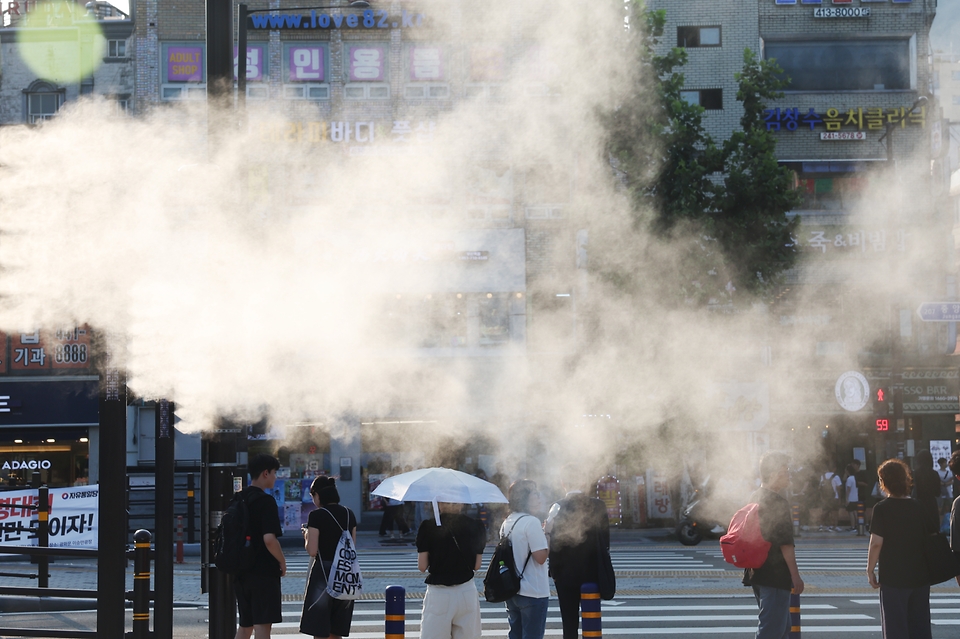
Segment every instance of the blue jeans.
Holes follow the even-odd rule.
[[[755,639],[787,639],[791,628],[790,601],[791,592],[787,590],[765,586],[752,586],[759,608],[759,621]]]
[[[506,601],[506,607],[509,625],[509,639],[543,639],[545,631],[549,597],[535,598],[517,594]]]

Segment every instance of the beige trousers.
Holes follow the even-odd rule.
[[[455,586],[428,585],[424,598],[421,625],[421,639],[479,639],[482,633],[478,592],[473,579],[465,583]]]

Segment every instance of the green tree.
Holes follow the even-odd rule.
[[[776,282],[783,272],[795,264],[797,253],[792,237],[799,222],[799,217],[788,218],[786,213],[800,204],[800,196],[794,188],[792,173],[778,163],[775,153],[776,139],[766,128],[763,118],[765,104],[784,95],[781,90],[789,81],[782,78],[782,69],[773,61],[759,59],[750,49],[744,51],[744,68],[736,75],[739,85],[737,98],[743,105],[744,113],[740,121],[741,129],[734,132],[723,144],[724,176],[724,189],[719,192],[707,230],[716,238],[726,255],[735,280],[751,292],[764,293]]]
[[[771,61],[759,61],[751,51],[745,51],[743,71],[736,76],[739,83],[737,98],[745,107],[740,129],[718,147],[702,125],[703,108],[683,100],[684,75],[679,71],[687,61],[686,51],[678,47],[658,54],[666,16],[664,11],[646,11],[639,0],[633,5],[642,23],[628,35],[628,45],[634,49],[639,69],[637,83],[627,100],[602,116],[608,132],[608,153],[630,195],[636,232],[652,230],[659,238],[676,241],[679,278],[671,282],[673,293],[684,301],[701,304],[732,301],[737,289],[763,294],[797,259],[790,237],[797,224],[784,214],[799,202],[792,188],[790,172],[776,163],[774,136],[766,130],[763,120],[764,104],[781,96],[780,69]],[[620,288],[638,288],[637,275],[624,274],[620,264],[601,273]]]

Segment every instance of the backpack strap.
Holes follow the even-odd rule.
[[[528,543],[528,555],[524,563],[518,578],[522,579],[526,567],[528,562],[532,555],[532,550],[530,549]],[[506,536],[508,539],[512,534],[513,530],[519,521],[525,517],[533,515],[524,514],[517,518],[517,519],[511,527],[509,531]]]
[[[325,508],[321,508],[319,509],[328,513],[335,522],[340,527],[342,532],[346,532],[345,526],[340,525],[338,520],[336,518],[330,511]],[[344,508],[347,510],[347,522],[349,525],[349,509]]]

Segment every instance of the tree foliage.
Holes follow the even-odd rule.
[[[760,60],[748,49],[744,54],[744,69],[736,75],[739,85],[737,99],[745,107],[740,127],[718,145],[703,127],[703,108],[681,98],[685,79],[681,70],[688,58],[685,49],[660,47],[666,16],[665,11],[646,11],[638,1],[635,16],[643,19],[628,35],[629,47],[633,50],[638,67],[637,82],[625,101],[602,115],[608,132],[608,153],[630,195],[636,232],[651,231],[661,238],[678,242],[680,271],[675,291],[684,301],[701,304],[735,301],[735,290],[764,294],[795,261],[797,255],[790,236],[798,223],[785,215],[799,203],[790,172],[776,162],[774,136],[766,130],[763,119],[764,105],[779,97],[785,81],[780,78],[781,71],[772,61]],[[628,283],[628,275],[607,273],[620,284]]]

